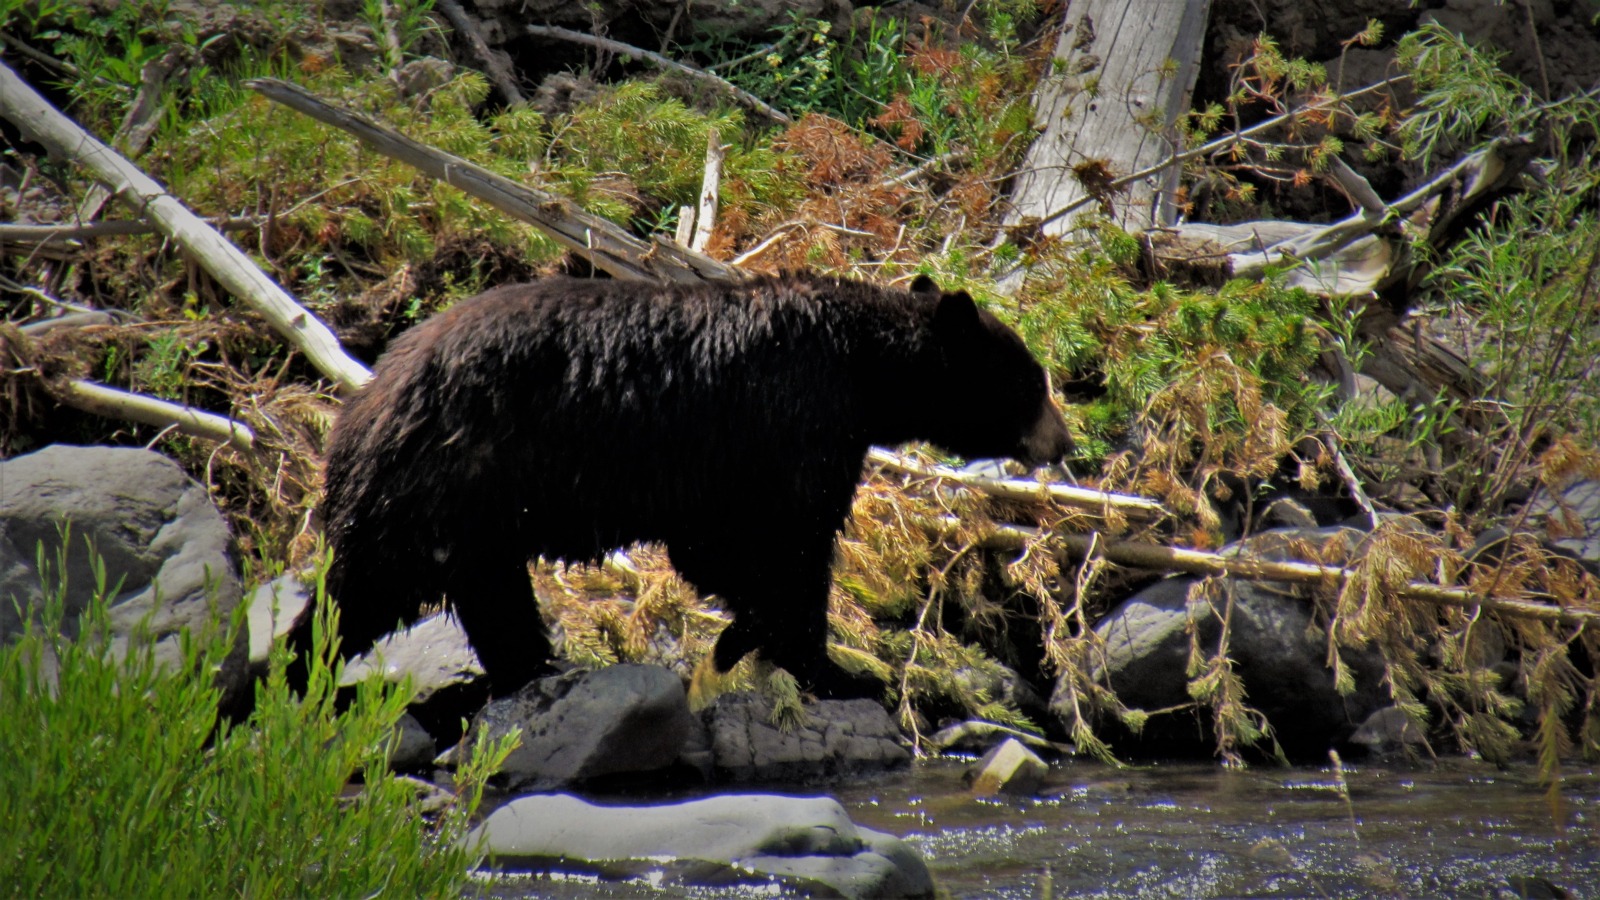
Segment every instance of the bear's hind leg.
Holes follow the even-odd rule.
[[[536,600],[525,559],[512,553],[493,556],[482,554],[461,562],[446,592],[452,608],[491,683],[495,696],[507,696],[534,679],[554,673],[551,644]]]
[[[734,537],[714,544],[670,545],[668,550],[679,573],[704,592],[716,594],[734,618],[719,636],[712,656],[717,672],[727,672],[751,651],[759,651],[763,659],[789,672],[807,690],[822,698],[881,697],[883,684],[868,676],[854,675],[831,661],[827,656],[828,617],[833,539],[832,533],[810,539],[789,535],[748,543]]]

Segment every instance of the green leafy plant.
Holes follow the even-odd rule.
[[[181,661],[171,669],[160,666],[147,639],[137,630],[125,650],[112,645],[106,601],[113,588],[99,565],[95,595],[71,638],[64,618],[64,550],[45,579],[49,594],[19,640],[0,649],[0,804],[10,812],[8,826],[0,832],[0,858],[6,861],[0,896],[143,897],[170,896],[461,896],[478,853],[463,840],[486,778],[509,751],[510,741],[480,746],[460,778],[457,797],[440,814],[424,814],[413,786],[384,774],[385,761],[406,696],[403,687],[365,682],[347,711],[338,712],[332,699],[338,671],[325,613],[312,656],[310,685],[304,697],[292,695],[284,682],[285,649],[275,650],[271,677],[258,690],[254,713],[241,725],[218,720],[214,675],[244,622],[243,611],[202,634],[183,634]],[[352,794],[345,786],[362,775],[361,788]]]

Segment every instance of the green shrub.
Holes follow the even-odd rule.
[[[56,584],[44,609],[17,642],[0,649],[0,866],[0,897],[460,896],[477,855],[461,841],[489,770],[503,760],[506,743],[474,755],[477,763],[463,775],[456,801],[435,817],[422,814],[414,786],[386,775],[368,778],[358,789],[346,790],[358,773],[380,773],[407,695],[394,685],[364,684],[348,710],[336,712],[332,693],[337,673],[326,626],[319,636],[306,697],[291,695],[282,676],[288,653],[279,645],[268,681],[258,688],[255,713],[241,726],[219,721],[213,675],[243,620],[242,614],[202,635],[185,635],[178,671],[160,668],[148,643],[135,639],[125,656],[112,651],[103,579],[94,602],[82,618],[76,639],[62,636],[64,584]]]

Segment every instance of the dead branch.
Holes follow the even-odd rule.
[[[546,233],[561,245],[618,279],[674,282],[735,281],[744,277],[737,270],[709,257],[665,241],[643,241],[608,220],[585,211],[566,198],[523,185],[453,155],[426,146],[358,114],[328,104],[302,88],[277,79],[253,79],[244,84],[272,100],[349,133],[371,149],[412,166],[431,177],[451,185]]]
[[[56,330],[111,325],[116,323],[116,316],[110,311],[83,311],[30,322],[19,327],[21,333],[34,337]]]
[[[1056,533],[1051,537],[1060,541],[1068,552],[1081,558],[1094,554],[1121,565],[1157,571],[1176,571],[1205,576],[1226,576],[1255,580],[1339,586],[1356,574],[1347,568],[1292,561],[1272,561],[1129,541],[1109,539],[1103,535]],[[1395,589],[1401,599],[1446,606],[1487,609],[1507,615],[1578,626],[1600,624],[1600,611],[1566,608],[1538,602],[1496,598],[1478,594],[1467,589],[1413,581]],[[997,525],[984,537],[983,546],[1020,551],[1039,542],[1042,533],[1037,529],[1012,525]],[[931,533],[941,535],[957,534],[963,524],[955,516],[927,520],[922,525]]]
[[[909,170],[881,181],[878,186],[881,189],[889,189],[908,185],[935,170],[963,159],[969,154],[966,149],[957,149],[928,159]]]
[[[527,25],[526,30],[535,36],[555,38],[584,44],[621,55],[645,59],[657,65],[683,74],[713,86],[732,97],[738,103],[778,123],[787,124],[793,121],[788,115],[772,107],[753,95],[706,71],[680,63],[660,54],[617,41],[554,26]]]
[[[483,65],[485,73],[510,105],[524,104],[525,99],[520,92],[515,75],[499,53],[487,45],[476,22],[468,16],[457,0],[437,0],[436,6],[446,17],[457,33],[463,38],[472,54]]]
[[[277,332],[303,353],[317,369],[347,389],[357,388],[371,376],[366,367],[346,354],[331,331],[249,261],[244,254],[140,170],[51,106],[8,66],[0,62],[0,114],[61,157],[78,162],[103,181],[137,214],[148,218],[192,256],[228,290],[262,314]]]
[[[1405,217],[1448,190],[1454,194],[1452,209],[1468,204],[1478,197],[1501,189],[1509,180],[1518,176],[1528,157],[1523,151],[1531,146],[1531,141],[1523,136],[1496,140],[1486,147],[1469,155],[1410,193],[1392,203],[1365,206],[1344,220],[1330,225],[1313,228],[1305,233],[1254,252],[1233,255],[1233,275],[1241,277],[1261,276],[1268,267],[1289,264],[1306,264],[1327,259],[1360,239],[1371,235],[1383,226],[1391,224],[1404,228]],[[1393,266],[1383,271],[1369,290],[1375,290],[1399,277]]]
[[[173,427],[188,435],[231,445],[242,451],[250,451],[254,444],[254,434],[246,425],[222,416],[152,397],[123,391],[77,378],[66,383],[64,390],[52,393],[62,402],[77,409],[104,417],[161,427]]]
[[[1024,479],[994,479],[962,472],[945,466],[924,465],[901,455],[878,448],[869,450],[868,460],[892,470],[919,477],[938,478],[1009,500],[1055,502],[1092,512],[1114,509],[1123,516],[1139,519],[1165,518],[1169,513],[1159,502],[1139,496],[1109,493],[1062,484],[1038,482]]]
[[[0,243],[29,243],[38,244],[90,238],[158,233],[160,229],[146,221],[124,220],[114,220],[77,224],[0,224]],[[206,223],[220,231],[238,231],[259,228],[262,223],[259,219],[247,218],[205,219]]]

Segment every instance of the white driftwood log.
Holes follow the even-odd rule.
[[[1039,482],[1025,479],[998,479],[975,475],[939,465],[925,465],[894,452],[875,447],[868,452],[868,461],[913,476],[936,478],[954,483],[1004,499],[1019,501],[1051,501],[1092,512],[1114,509],[1123,516],[1144,520],[1167,517],[1169,513],[1158,501],[1134,495],[1110,493],[1063,484]]]

